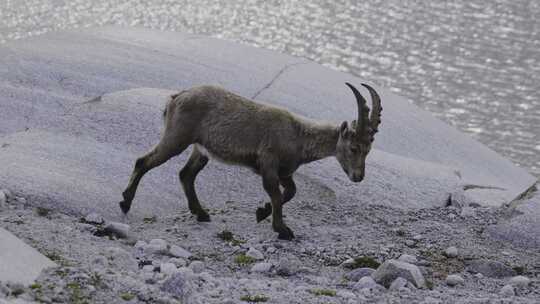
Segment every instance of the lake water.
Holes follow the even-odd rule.
[[[540,0],[479,0],[429,1],[397,0],[375,1],[337,0],[328,1],[266,0],[213,1],[207,0],[92,0],[0,0],[0,43],[60,29],[109,24],[140,26],[209,35],[309,58],[326,66],[355,74],[406,97],[419,106],[430,111],[436,116],[470,135],[534,174],[540,177]]]

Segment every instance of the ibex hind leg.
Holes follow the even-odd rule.
[[[293,176],[286,177],[280,178],[280,184],[284,187],[283,196],[283,201],[282,205],[289,201],[295,196],[296,192],[296,186],[292,177]],[[256,213],[256,219],[258,223],[262,221],[272,214],[272,204],[268,202],[262,207],[257,208]]]
[[[145,174],[152,169],[162,164],[172,157],[173,157],[181,153],[190,145],[186,143],[175,146],[172,145],[172,142],[162,139],[159,144],[155,146],[152,150],[143,156],[137,159],[127,187],[122,194],[124,200],[119,203],[120,208],[124,214],[128,214],[139,183]]]
[[[210,217],[201,205],[197,196],[195,189],[195,180],[199,172],[205,167],[208,162],[208,157],[201,153],[195,144],[193,150],[193,151],[187,163],[179,173],[180,182],[183,188],[188,201],[188,206],[192,214],[197,215],[197,221],[202,222],[210,222]]]

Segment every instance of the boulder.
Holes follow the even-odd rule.
[[[502,278],[511,276],[515,276],[516,274],[515,270],[504,264],[500,262],[492,260],[484,259],[474,260],[469,262],[466,268],[467,271],[474,273],[480,273],[487,277],[498,278]]]
[[[395,279],[401,277],[407,280],[412,283],[419,288],[425,288],[426,284],[425,280],[419,268],[415,265],[395,260],[388,260],[381,265],[372,275],[373,279],[377,282],[388,288]]]

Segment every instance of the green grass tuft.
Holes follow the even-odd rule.
[[[136,296],[130,293],[123,293],[119,296],[125,301],[129,301],[133,299]]]
[[[351,269],[362,268],[369,268],[376,269],[381,265],[378,261],[373,258],[365,256],[361,256],[361,257],[354,258],[354,263],[348,266],[347,267]]]
[[[336,296],[336,292],[335,290],[327,289],[311,289],[310,292],[315,295],[318,296],[328,296],[332,297]]]
[[[240,265],[242,266],[251,264],[255,262],[255,259],[251,257],[244,254],[240,254],[235,257],[235,262]]]
[[[269,297],[268,297],[264,295],[245,295],[240,298],[241,301],[257,303],[255,302],[265,302],[269,300]]]

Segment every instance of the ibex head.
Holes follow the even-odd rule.
[[[364,177],[365,165],[366,158],[371,148],[375,133],[378,131],[378,127],[381,121],[381,113],[382,109],[379,96],[373,88],[366,84],[362,84],[370,93],[373,105],[373,110],[369,119],[368,117],[370,110],[366,103],[366,101],[357,89],[349,83],[345,84],[352,90],[355,95],[358,107],[358,118],[352,122],[350,127],[345,120],[341,125],[339,132],[339,137],[336,149],[336,158],[351,181],[356,182],[362,181]]]

